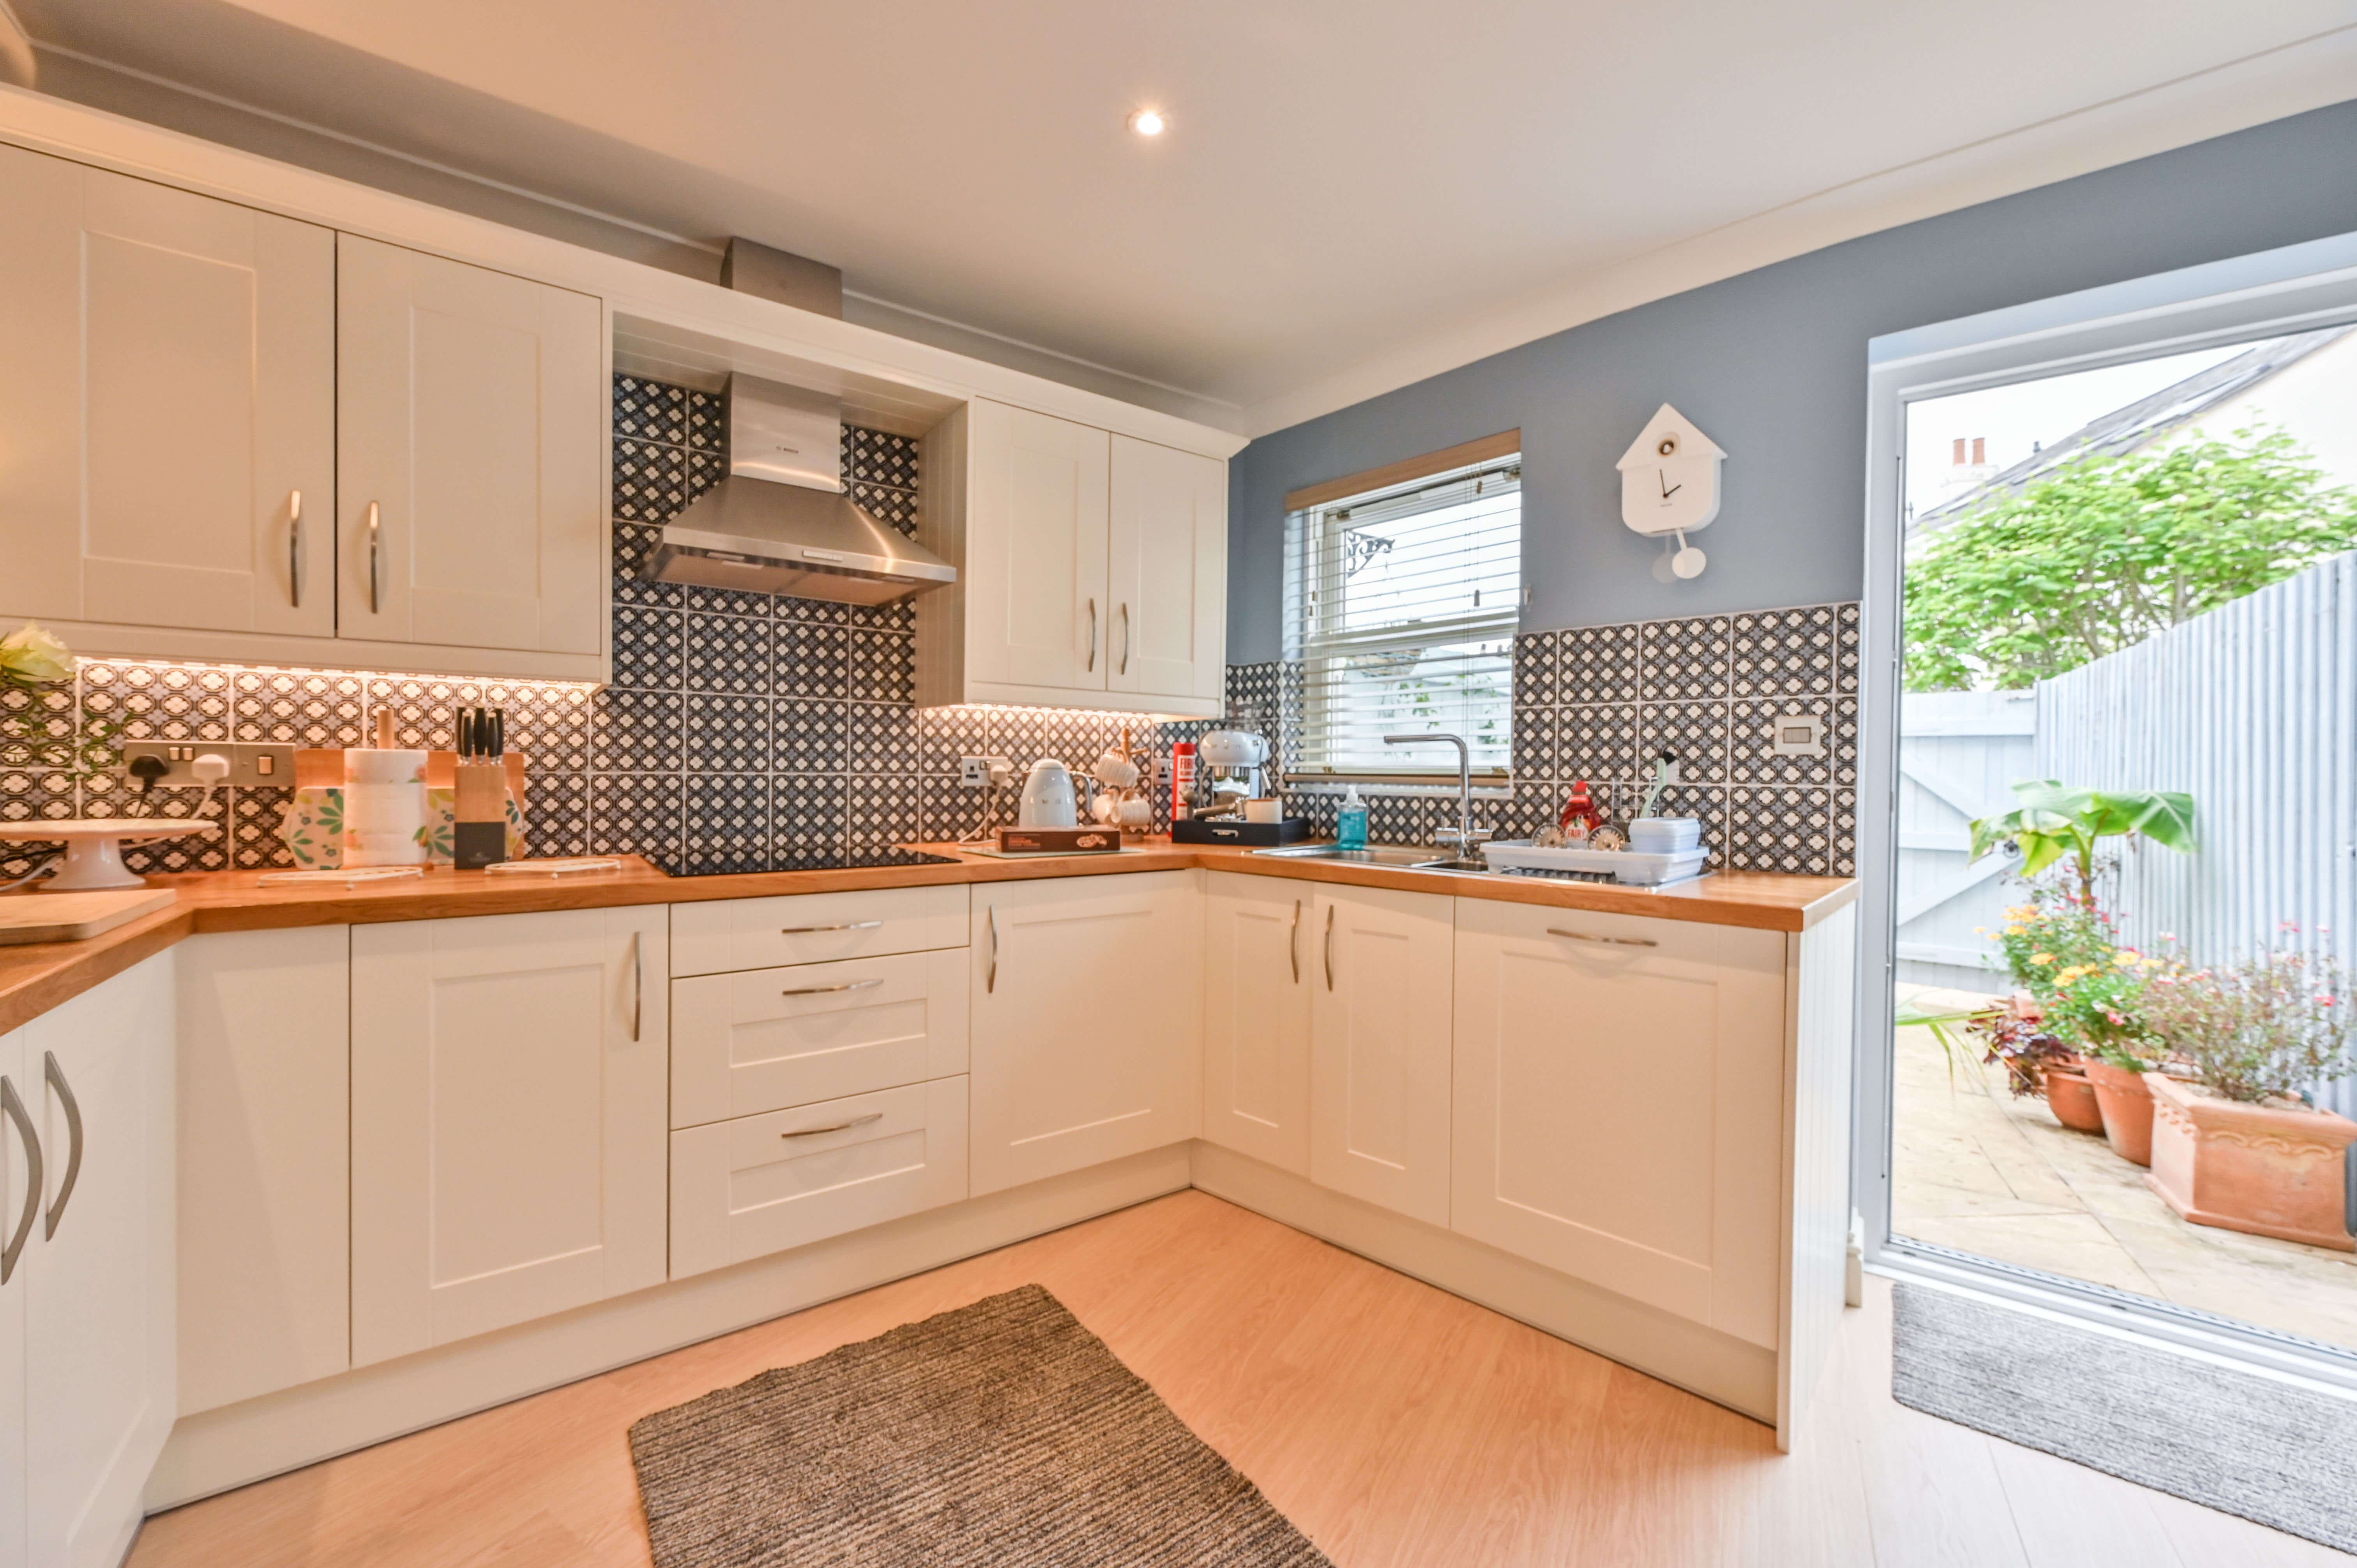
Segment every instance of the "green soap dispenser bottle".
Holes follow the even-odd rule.
[[[1338,846],[1344,849],[1364,849],[1368,843],[1368,810],[1353,784],[1348,787],[1338,815]]]

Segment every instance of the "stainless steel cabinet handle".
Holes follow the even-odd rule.
[[[995,985],[997,968],[999,940],[995,906],[988,910],[987,918],[989,941],[988,946],[986,981],[986,993],[995,993]]]
[[[1652,940],[1599,936],[1555,928],[1547,928],[1547,934],[1572,940],[1595,943],[1650,948],[1659,946],[1658,942]]]
[[[1097,603],[1092,596],[1086,600],[1090,622],[1090,633],[1087,661],[1085,667],[1090,671],[1093,671],[1098,636]]]
[[[780,996],[791,996],[842,993],[870,988],[882,985],[885,982],[881,977],[833,984],[781,989]]]
[[[1330,993],[1334,989],[1333,942],[1334,922],[1337,906],[1329,905],[1324,941],[1324,962],[1326,983]]]
[[[293,607],[300,608],[305,574],[304,538],[302,521],[302,492],[297,489],[290,492],[289,508],[290,515],[288,550],[288,562],[290,576],[290,603]]]
[[[0,1076],[0,1112],[14,1122],[26,1150],[27,1183],[21,1212],[10,1238],[0,1248],[0,1283],[5,1283],[12,1273],[31,1231],[44,1188],[44,1168],[39,1142],[25,1105],[13,1084],[5,1076]]]
[[[66,1169],[55,1199],[47,1212],[44,1239],[53,1238],[76,1186],[82,1159],[84,1142],[83,1125],[78,1104],[54,1052],[45,1052],[44,1078],[61,1101],[67,1121],[69,1144]]]
[[[792,1139],[845,1131],[881,1121],[884,1112],[869,1112],[840,1122],[781,1133],[781,1138]]]
[[[367,553],[367,567],[371,614],[380,614],[382,596],[381,508],[377,501],[368,503],[366,514]]]
[[[1297,898],[1294,905],[1293,918],[1288,937],[1288,954],[1291,966],[1293,983],[1297,984],[1300,980],[1298,955],[1298,931],[1301,918],[1302,902]]]
[[[839,931],[880,929],[886,922],[880,919],[847,923],[809,926],[795,928],[780,928],[780,935],[808,934]]]
[[[1123,648],[1118,668],[1119,672],[1125,674],[1130,657],[1132,641],[1129,606],[1125,601],[1120,607],[1122,624]]]
[[[641,933],[633,930],[630,938],[630,959],[633,974],[633,986],[630,1034],[632,1042],[640,1041],[641,1033],[643,993],[643,970]]]

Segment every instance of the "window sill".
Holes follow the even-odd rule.
[[[1354,786],[1363,794],[1411,796],[1436,796],[1456,799],[1460,789],[1455,779],[1408,779],[1398,776],[1321,776],[1314,779],[1287,779],[1287,792],[1314,796],[1340,796]],[[1511,800],[1513,795],[1512,780],[1493,776],[1474,779],[1471,793],[1476,800]]]

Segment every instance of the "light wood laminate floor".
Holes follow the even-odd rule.
[[[244,1568],[622,1568],[649,1563],[624,1432],[638,1416],[1022,1283],[1043,1283],[1343,1568],[1548,1564],[1603,1568],[1955,1564],[1962,1568],[2281,1568],[2348,1563],[2341,1554],[1900,1408],[1889,1398],[1889,1289],[1871,1279],[1866,1308],[1847,1314],[1813,1425],[1795,1455],[1778,1455],[1769,1429],[1561,1341],[1216,1199],[1190,1190],[153,1518],[128,1559],[133,1568],[232,1564]]]

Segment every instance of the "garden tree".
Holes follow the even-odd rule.
[[[1905,683],[1910,690],[2020,689],[2092,661],[2288,576],[2324,557],[2357,548],[2357,490],[2330,488],[2287,432],[2244,429],[2226,441],[2195,436],[2169,449],[2082,460],[1971,513],[1936,536],[1908,568]]]

